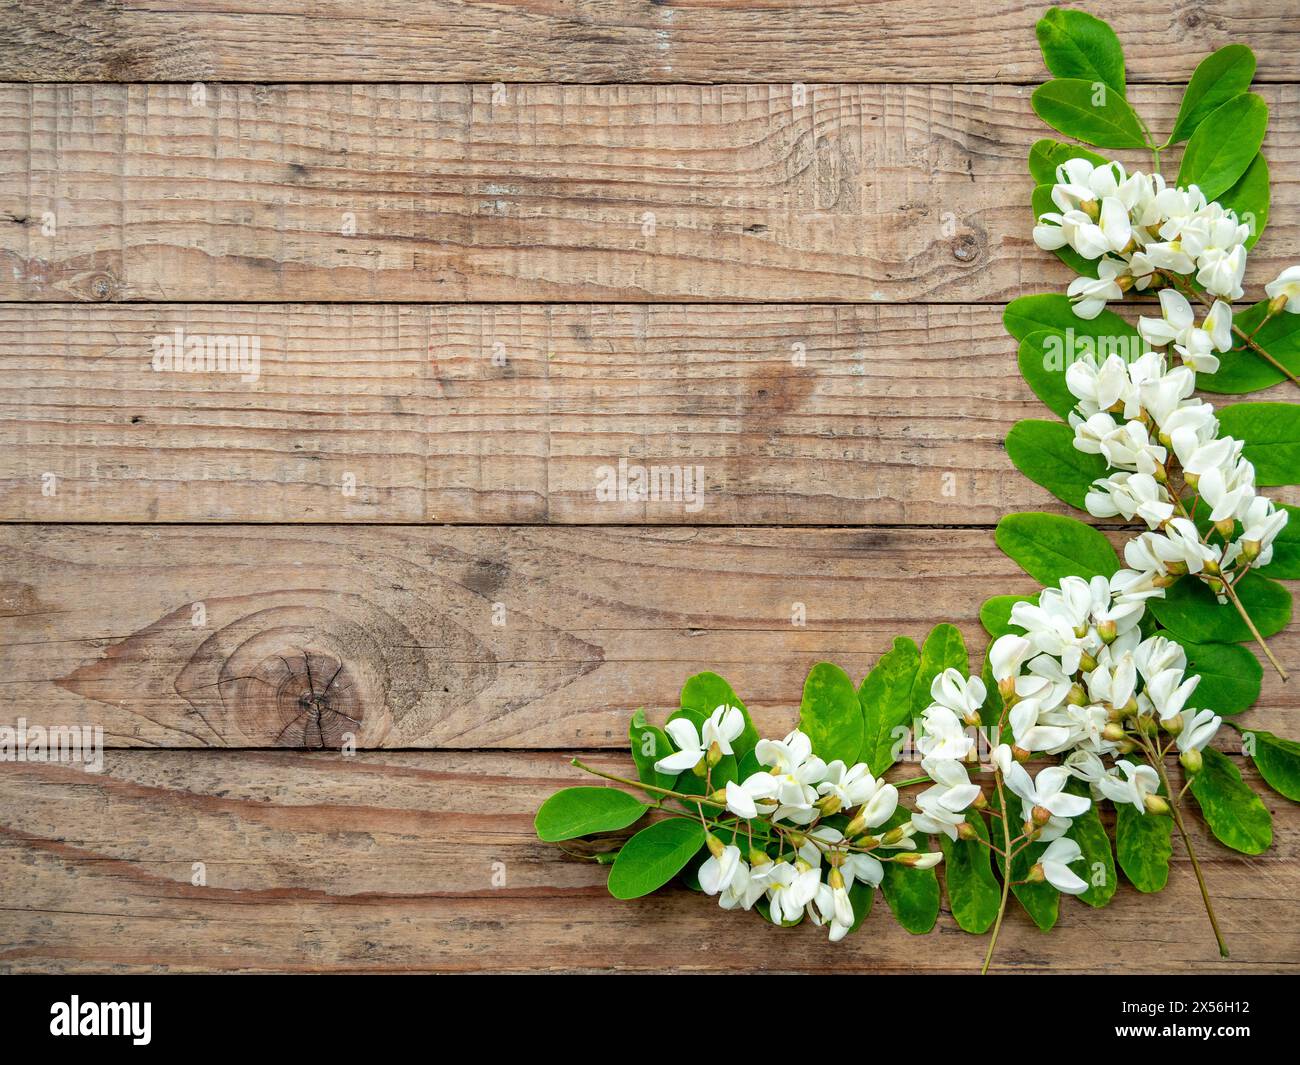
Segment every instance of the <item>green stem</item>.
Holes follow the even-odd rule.
[[[1003,811],[1002,823],[1003,825],[1006,860],[1003,872],[1003,886],[997,915],[981,971],[981,975],[986,975],[992,959],[1007,905],[1011,886],[1011,842],[1009,818],[1005,816],[1006,805],[1001,770],[995,769],[995,780],[999,801],[999,810]]]

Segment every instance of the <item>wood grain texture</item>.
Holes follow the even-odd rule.
[[[1021,378],[998,308],[986,306],[378,305],[97,305],[0,305],[0,519],[46,521],[155,521],[743,524],[995,524],[1004,513],[1030,509],[1072,511],[1013,469],[1001,446],[1007,429],[1020,418],[1050,416]],[[186,337],[255,336],[259,353],[256,380],[231,372],[155,372],[151,367],[154,337],[174,344],[177,328]],[[652,499],[612,498],[598,489],[619,463],[692,472],[690,485],[671,480]],[[1291,400],[1290,385],[1249,398]]]
[[[794,720],[804,676],[815,661],[832,660],[860,679],[897,634],[921,638],[940,620],[960,626],[974,655],[984,651],[978,608],[989,595],[1033,591],[1037,585],[996,549],[988,530],[893,530],[630,528],[95,527],[33,525],[0,528],[0,672],[5,696],[0,723],[102,726],[110,746],[329,747],[353,732],[359,747],[521,748],[622,747],[631,710],[676,708],[682,683],[690,674],[710,668],[726,676],[749,706],[763,735],[782,735]],[[1249,724],[1289,734],[1300,694],[1270,674]],[[1293,629],[1269,642],[1287,667],[1300,667],[1300,631]],[[791,623],[800,602],[807,624]]]
[[[813,926],[779,931],[752,914],[725,913],[713,901],[676,886],[635,902],[618,902],[606,894],[604,868],[569,858],[533,836],[532,814],[549,793],[584,778],[561,754],[321,754],[205,752],[110,752],[100,776],[62,765],[0,765],[0,971],[481,971],[734,971],[976,972],[988,939],[961,933],[945,909],[932,933],[916,938],[901,930],[878,897],[863,934],[834,946]],[[1208,837],[1195,816],[1188,819],[1232,957],[1218,958],[1188,864],[1177,847],[1168,888],[1154,899],[1122,883],[1110,906],[1098,911],[1067,898],[1051,936],[1041,934],[1013,903],[1000,939],[996,967],[1005,972],[1294,972],[1298,963],[1295,929],[1300,925],[1300,820],[1294,806],[1262,787],[1248,761],[1242,768],[1274,814],[1275,846],[1257,859],[1232,854]],[[608,771],[627,772],[630,759],[597,755],[591,760]]]
[[[504,86],[434,85],[211,85],[199,104],[185,85],[7,86],[0,89],[0,298],[13,300],[284,301],[770,301],[866,302],[998,300],[1067,284],[1069,271],[1030,242],[1027,148],[1048,130],[1030,113],[1028,86],[811,85],[802,104],[787,86]],[[1300,85],[1262,86],[1273,112],[1269,140],[1274,222],[1251,262],[1247,282],[1271,280],[1300,241]],[[1171,126],[1179,91],[1148,86],[1134,91],[1134,101],[1157,131]]]
[[[672,4],[637,0],[491,0],[282,0],[270,9],[259,0],[3,0],[0,13],[7,30],[0,44],[0,79],[20,81],[556,81],[560,82],[1021,81],[1042,78],[1044,71],[1032,28],[1047,5],[1025,0],[972,0],[948,7],[919,5],[909,0],[689,0]],[[1089,3],[1086,9],[1111,21],[1128,53],[1131,81],[1187,80],[1198,56],[1233,41],[1261,43],[1259,78],[1272,81],[1295,77],[1291,58],[1300,44],[1292,9],[1286,0],[1218,0],[1173,4],[1165,0]]]

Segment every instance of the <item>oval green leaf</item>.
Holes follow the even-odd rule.
[[[1007,454],[1017,469],[1057,498],[1077,509],[1084,510],[1086,496],[1094,481],[1107,475],[1107,464],[1101,455],[1083,453],[1074,447],[1074,430],[1063,422],[1025,419],[1013,426],[1005,442]]]
[[[1263,853],[1271,845],[1273,836],[1270,814],[1254,791],[1245,784],[1238,769],[1227,756],[1208,746],[1202,753],[1203,763],[1201,770],[1192,777],[1191,790],[1199,804],[1206,822],[1217,839],[1232,849],[1250,855]]]
[[[879,777],[895,763],[894,750],[901,738],[895,734],[895,730],[908,728],[911,719],[913,686],[920,666],[920,651],[912,639],[899,637],[894,640],[892,649],[882,656],[863,681],[857,693],[864,721],[863,743],[857,759],[866,763],[874,776]]]
[[[1245,172],[1229,190],[1218,198],[1222,206],[1235,212],[1239,220],[1248,225],[1250,232],[1244,244],[1248,250],[1258,241],[1267,225],[1270,206],[1270,177],[1267,163],[1262,153],[1258,153]]]
[[[620,899],[638,898],[657,890],[679,873],[706,842],[704,829],[699,821],[686,818],[672,818],[650,825],[633,836],[623,847],[610,870],[607,888],[613,896]]]
[[[1158,621],[1180,639],[1202,644],[1221,642],[1241,643],[1254,639],[1252,634],[1232,604],[1219,604],[1203,582],[1191,577],[1182,577],[1166,591],[1165,597],[1148,600],[1149,608]],[[1237,582],[1235,589],[1243,605],[1262,635],[1267,638],[1281,631],[1289,623],[1291,615],[1291,594],[1283,585],[1252,571]]]
[[[1231,188],[1246,171],[1256,157],[1264,138],[1268,121],[1268,106],[1261,97],[1252,93],[1244,93],[1227,101],[1207,116],[1196,128],[1185,149],[1177,180],[1179,186],[1197,185],[1209,200],[1214,200]]]
[[[1055,586],[1065,576],[1078,576],[1089,580],[1096,575],[1111,577],[1121,566],[1107,538],[1096,529],[1072,518],[1035,512],[1006,515],[999,523],[995,532],[995,541],[1002,550],[1029,574],[1046,586]]]
[[[1292,801],[1300,802],[1300,743],[1280,737],[1262,730],[1250,730],[1243,733],[1243,745],[1249,743],[1255,765],[1261,776],[1272,789]]]
[[[1037,596],[999,595],[986,600],[980,609],[980,622],[991,637],[996,638],[1009,633],[1024,631],[1011,624],[1010,619],[1012,609],[1017,602],[1037,602]]]
[[[1139,812],[1129,802],[1116,806],[1116,854],[1120,868],[1138,891],[1145,893],[1157,892],[1163,889],[1168,879],[1170,858],[1172,853],[1172,818]]]
[[[1186,640],[1178,640],[1186,652],[1188,660],[1188,673],[1201,676],[1190,703],[1197,708],[1209,709],[1220,715],[1233,715],[1248,709],[1259,698],[1263,673],[1261,664],[1250,649],[1238,643],[1197,643]]]
[[[918,869],[891,861],[882,862],[884,872],[881,889],[889,906],[900,926],[911,934],[925,934],[934,927],[940,908],[940,889],[935,869]],[[900,809],[882,827],[883,831],[893,828],[910,818],[910,812]],[[924,836],[917,839],[919,849],[925,850],[922,842]]]
[[[1052,7],[1036,24],[1036,34],[1047,69],[1056,77],[1100,81],[1122,96],[1126,90],[1123,51],[1117,36],[1106,22],[1082,11]]]
[[[648,806],[638,801],[628,793],[611,787],[585,786],[565,789],[549,797],[539,809],[535,817],[535,828],[539,839],[548,842],[556,842],[596,833],[616,831],[634,823],[648,810]]]
[[[856,761],[863,745],[864,729],[863,713],[856,689],[848,675],[840,667],[822,661],[814,666],[805,680],[800,711],[799,726],[810,738],[814,752],[828,762],[839,758],[849,765]]]
[[[1110,840],[1100,818],[1096,802],[1093,802],[1083,814],[1073,819],[1066,835],[1078,844],[1083,854],[1083,864],[1079,867],[1072,867],[1090,886],[1077,898],[1096,909],[1107,905],[1117,889],[1118,881]],[[1066,788],[1072,793],[1087,798],[1091,790],[1082,781],[1072,778]]]
[[[1188,138],[1202,121],[1224,104],[1247,90],[1254,76],[1256,65],[1255,55],[1248,47],[1234,43],[1220,49],[1200,61],[1185,91],[1173,131],[1167,144],[1176,144]]]
[[[1066,419],[1078,402],[1066,385],[1065,372],[1069,364],[1061,335],[1050,330],[1039,330],[1029,335],[1021,342],[1018,353],[1018,362],[1021,374],[1039,399],[1060,418]]]
[[[1300,404],[1292,402],[1258,402],[1254,403],[1239,403],[1220,409],[1218,414],[1222,435],[1229,435],[1244,442],[1243,455],[1254,464],[1257,484],[1262,487],[1290,485],[1300,483]]]
[[[672,790],[678,774],[657,772],[654,768],[654,763],[672,753],[674,748],[665,733],[656,726],[647,723],[643,709],[638,709],[632,716],[629,725],[629,742],[632,755],[638,771],[638,779],[643,783]]]
[[[1096,338],[1101,344],[1099,351],[1117,350],[1123,353],[1131,345],[1141,345],[1141,339],[1135,328],[1113,311],[1103,310],[1096,318],[1085,321],[1075,316],[1069,298],[1062,294],[1042,293],[1018,298],[1009,303],[1003,313],[1004,327],[1020,342],[1034,332],[1040,330],[1052,330],[1081,342],[1086,338]]]
[[[943,864],[945,884],[953,916],[960,929],[973,934],[982,934],[990,928],[996,919],[1000,903],[1000,887],[992,869],[992,852],[988,846],[988,830],[982,815],[971,811],[966,818],[981,840],[951,840],[944,834],[939,840],[944,856]]]
[[[1052,80],[1039,87],[1030,98],[1033,109],[1049,126],[1066,135],[1099,147],[1110,148],[1141,148],[1146,146],[1145,134],[1135,113],[1121,93],[1099,82],[1073,78]],[[1245,168],[1248,158],[1232,179],[1236,179]]]

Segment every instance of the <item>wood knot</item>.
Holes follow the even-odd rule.
[[[365,712],[355,680],[346,666],[332,655],[319,651],[300,650],[295,652],[272,655],[262,660],[247,678],[240,678],[239,683],[250,685],[239,694],[245,699],[245,713],[265,723],[274,746],[326,749],[342,747],[349,738],[355,743]]]
[[[957,238],[952,242],[951,247],[953,257],[960,262],[966,263],[974,261],[979,254],[978,242],[972,234],[966,234]]]
[[[115,288],[113,280],[108,274],[98,274],[91,278],[89,285],[89,292],[92,300],[99,301],[106,301],[112,298]]]

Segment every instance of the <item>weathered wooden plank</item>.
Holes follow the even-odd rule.
[[[920,6],[908,0],[875,0],[868,4],[829,0],[714,0],[699,4],[648,4],[631,0],[453,2],[449,0],[286,0],[269,9],[258,0],[130,0],[109,4],[88,0],[5,0],[0,7],[7,34],[0,43],[0,79],[23,81],[377,81],[740,82],[754,81],[1009,81],[1039,78],[1044,74],[1032,27],[1047,5],[1025,0],[973,0],[946,8]],[[1130,80],[1187,80],[1197,56],[1235,40],[1260,44],[1260,79],[1284,80],[1296,74],[1288,59],[1300,45],[1292,9],[1284,0],[1209,0],[1179,7],[1160,0],[1090,3],[1087,9],[1111,21],[1128,52]]]
[[[209,85],[200,103],[181,85],[89,86],[11,85],[0,88],[0,213],[0,298],[30,300],[311,300],[850,301],[985,301],[1066,284],[1068,271],[1029,240],[1027,149],[1046,130],[1030,112],[1028,86],[866,85],[772,86],[336,85]],[[1263,87],[1272,109],[1273,226],[1250,263],[1254,282],[1270,280],[1300,242],[1300,170],[1300,85]],[[1147,87],[1133,95],[1155,130],[1169,127],[1179,98],[1176,89]]]
[[[0,305],[0,519],[44,521],[375,521],[754,524],[992,524],[1010,510],[1069,509],[1012,469],[1001,446],[1006,431],[1018,418],[1047,416],[1020,376],[998,308],[989,306],[625,305],[602,306],[160,305],[146,306]],[[150,365],[156,339],[175,347],[178,328],[184,338],[243,337],[259,354],[253,372],[155,372]],[[651,499],[603,491],[620,464],[676,473]],[[1289,384],[1273,397],[1290,401]]]
[[[879,901],[864,937],[833,947],[818,929],[776,930],[751,914],[729,913],[681,887],[632,903],[616,902],[604,891],[605,868],[571,859],[532,836],[532,813],[550,792],[583,776],[560,754],[455,754],[320,755],[210,752],[110,752],[103,775],[48,764],[0,764],[0,971],[189,971],[640,970],[705,971],[976,971],[988,940],[962,934],[945,912],[934,931],[919,940],[902,931]],[[1013,906],[1001,936],[997,965],[1005,971],[1182,972],[1294,972],[1300,957],[1294,930],[1300,922],[1300,821],[1295,806],[1262,788],[1276,827],[1270,852],[1249,860],[1218,845],[1189,819],[1232,958],[1219,960],[1187,861],[1179,849],[1166,891],[1146,897],[1122,883],[1111,906],[1099,911],[1066,899],[1057,929],[1045,937]],[[609,771],[628,771],[628,759],[596,755],[591,760]]]
[[[676,707],[682,682],[694,672],[713,668],[733,682],[766,734],[782,734],[795,720],[804,675],[817,660],[833,660],[860,678],[898,634],[920,638],[939,620],[959,624],[976,654],[985,647],[977,610],[989,595],[1032,591],[1036,585],[996,549],[990,530],[695,529],[691,528],[64,526],[31,525],[0,528],[0,722],[46,725],[101,725],[110,746],[338,746],[350,732],[361,747],[534,748],[623,746],[631,709]],[[1292,735],[1297,690],[1267,673],[1263,697],[1249,721]],[[1300,633],[1294,627],[1271,642],[1285,666],[1300,667]]]

